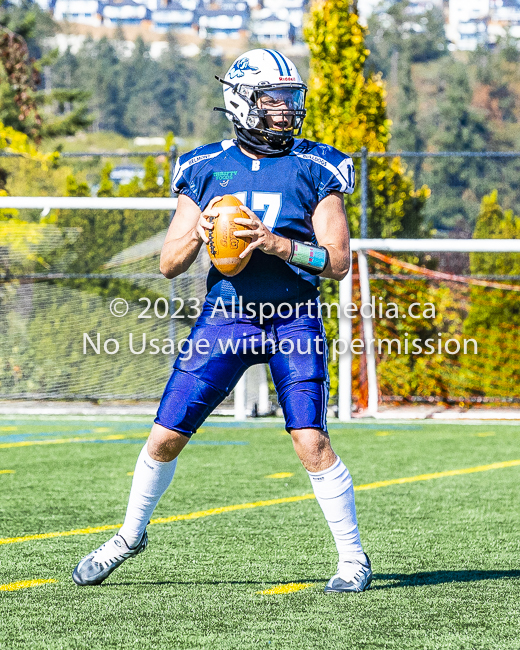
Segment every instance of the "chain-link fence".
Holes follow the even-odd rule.
[[[205,277],[210,263],[204,251],[187,273],[171,282],[158,273],[159,254],[171,214],[159,211],[154,213],[126,210],[59,211],[55,223],[40,224],[40,211],[19,211],[19,220],[28,223],[16,226],[12,218],[0,222],[0,398],[135,399],[159,398],[167,378],[180,341],[186,337],[205,294]],[[406,307],[419,293],[438,303],[437,323],[417,321],[407,334],[419,331],[422,337],[439,334],[443,327],[460,339],[474,326],[478,328],[480,339],[500,343],[500,356],[494,353],[490,342],[478,363],[449,356],[447,364],[436,358],[417,363],[417,358],[399,359],[383,353],[377,362],[381,401],[515,401],[517,384],[516,343],[520,332],[518,291],[483,286],[478,290],[463,282],[456,284],[442,277],[411,276],[391,262],[369,257],[373,293]],[[381,200],[377,185],[378,159],[392,160],[413,177],[415,187],[428,186],[428,195],[411,233],[403,232],[398,236],[471,238],[485,196],[496,190],[502,208],[516,210],[520,192],[520,153],[496,152],[387,153],[374,155],[364,150],[354,155],[358,169],[359,234],[364,238],[382,236],[372,218]],[[516,284],[520,277],[516,254],[481,262],[467,253],[433,254],[407,255],[403,258],[425,268],[489,282]],[[99,160],[118,160],[132,172],[131,158],[160,157],[168,159],[172,170],[176,152],[158,152],[61,154],[64,159],[89,167],[93,185],[99,176]],[[362,356],[354,364],[354,401],[363,407],[365,370]],[[404,330],[397,319],[376,321],[376,333],[384,338],[395,338],[397,330]],[[111,310],[114,298],[125,300],[129,311],[124,317]],[[333,404],[337,394],[337,369],[331,363]],[[248,400],[251,412],[255,410],[255,393],[250,390]],[[507,317],[497,317],[501,304],[507,306]],[[508,370],[508,379],[501,375],[497,363]],[[487,373],[486,386],[478,379]],[[88,271],[81,262],[90,259]],[[354,294],[359,295],[354,275]],[[362,323],[354,321],[354,332]],[[232,410],[231,401],[223,409]]]

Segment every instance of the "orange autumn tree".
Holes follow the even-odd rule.
[[[365,73],[365,62],[370,53],[365,46],[366,28],[360,24],[355,0],[313,0],[303,32],[311,54],[307,114],[304,129],[305,137],[329,144],[344,152],[359,152],[365,146],[369,152],[386,153],[391,137],[391,123],[387,115],[385,84],[380,74]],[[416,190],[412,174],[408,172],[399,158],[371,158],[369,162],[368,189],[368,237],[417,237],[423,227],[423,208],[430,192],[426,187]],[[359,175],[359,159],[355,159],[358,178],[354,195],[344,197],[352,235],[359,238],[361,213],[361,185]],[[338,282],[327,280],[322,283],[322,298],[328,302],[338,302]],[[336,317],[324,321],[329,340],[338,337],[338,325]],[[333,396],[337,390],[338,375],[336,363],[330,363],[331,391]],[[358,369],[359,360],[355,359],[355,373]]]

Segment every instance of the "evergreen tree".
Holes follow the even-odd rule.
[[[190,111],[186,110],[190,96],[190,62],[182,56],[175,35],[171,32],[167,34],[168,42],[168,47],[163,53],[159,61],[161,73],[161,80],[156,90],[158,101],[163,111],[163,128],[186,138],[188,118]]]
[[[215,75],[223,77],[229,65],[219,56],[211,56],[211,42],[207,40],[204,44],[195,62],[195,73],[192,88],[192,96],[197,97],[196,108],[197,121],[195,131],[203,142],[217,141],[229,136],[232,131],[231,123],[225,117],[223,113],[213,111],[214,106],[223,106],[222,84],[216,80]]]
[[[371,57],[367,62],[367,69],[374,71],[381,71],[386,79],[391,75],[392,63],[397,55],[405,54],[412,63],[431,61],[448,54],[448,42],[445,34],[444,17],[441,9],[435,7],[421,14],[412,15],[407,11],[410,5],[409,0],[393,2],[383,10],[375,10],[368,21],[367,46],[371,53]]]
[[[148,135],[160,135],[163,130],[162,119],[162,109],[156,91],[157,87],[160,82],[160,67],[157,62],[150,58],[149,48],[139,36],[135,42],[133,51],[130,57],[120,60],[119,66],[122,73],[120,78],[122,102],[125,106],[124,115],[122,122],[123,135],[135,136],[144,134]]]
[[[398,92],[396,112],[396,117],[392,131],[392,149],[396,151],[410,151],[417,152],[424,151],[426,147],[426,140],[421,128],[418,123],[418,96],[412,74],[412,63],[408,52],[404,52],[399,56],[398,71]],[[410,162],[414,175],[415,182],[419,182],[423,158],[414,158]]]
[[[423,151],[425,147],[425,139],[418,124],[418,96],[412,74],[412,63],[409,53],[405,52],[399,56],[398,79],[398,98],[396,116],[392,131],[392,148],[396,150],[409,151]]]
[[[89,107],[95,117],[94,126],[95,130],[106,130],[124,133],[124,99],[127,94],[121,90],[121,72],[119,56],[114,43],[104,37],[96,42],[90,38],[86,39],[77,57],[78,64],[75,70],[75,74],[72,78],[72,85],[87,90],[90,94]]]
[[[482,158],[468,159],[460,158],[445,158],[435,161],[432,165],[432,172],[426,177],[435,199],[427,208],[428,215],[433,226],[439,229],[450,229],[465,224],[472,227],[478,214],[479,202],[486,190],[486,186],[483,182],[492,172],[494,162]],[[473,91],[471,87],[466,66],[453,60],[443,68],[438,88],[439,97],[438,114],[434,116],[435,134],[431,142],[437,151],[459,151],[463,152],[484,151],[491,134],[483,113],[472,107]]]
[[[94,129],[114,131],[126,136],[155,135],[171,131],[184,138],[200,143],[229,137],[231,131],[229,122],[220,114],[212,112],[213,107],[222,104],[222,93],[220,85],[214,78],[215,73],[222,77],[228,64],[211,53],[211,44],[206,42],[198,56],[191,58],[182,57],[174,36],[168,34],[168,47],[158,61],[151,58],[149,48],[140,38],[136,40],[131,56],[127,56],[123,30],[119,29],[114,40],[103,39],[96,41],[87,39],[76,55],[67,50],[52,67],[53,85],[61,91],[78,87],[89,94],[88,107],[95,117]]]

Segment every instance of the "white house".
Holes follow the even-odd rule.
[[[449,25],[455,25],[462,23],[469,22],[473,20],[479,20],[484,19],[490,15],[491,4],[491,0],[449,0]]]
[[[139,4],[141,4],[146,6],[150,11],[154,11],[158,9],[162,6],[166,4],[165,0],[134,0]]]
[[[408,8],[408,13],[417,15],[418,14],[422,14],[426,12],[431,10],[436,7],[442,9],[443,7],[443,0],[411,0],[410,4]]]
[[[273,12],[278,12],[276,11],[283,8],[288,9],[298,9],[303,10],[306,4],[307,4],[306,0],[263,0],[262,5],[265,9],[269,9]]]
[[[198,18],[199,34],[201,38],[205,38],[209,35],[219,38],[228,38],[237,39],[247,30],[249,19],[249,10],[247,5],[244,10],[240,12],[235,10],[213,9],[204,9],[199,13]]]
[[[38,5],[43,9],[47,11],[51,9],[52,1],[53,0],[35,0]],[[12,0],[13,4],[20,4],[20,0]]]
[[[286,20],[283,20],[272,14],[268,16],[260,17],[251,21],[251,34],[254,39],[261,43],[288,43],[295,38],[295,27]]]
[[[466,50],[474,50],[479,43],[493,43],[500,37],[505,35],[507,31],[516,38],[520,37],[520,0],[449,0],[449,20],[446,31],[448,37],[452,42],[454,48]]]
[[[167,8],[162,8],[152,12],[152,27],[155,32],[165,33],[171,30],[183,32],[191,31],[195,22],[195,13],[193,10],[184,8],[179,2],[171,2]]]
[[[58,21],[65,21],[79,23],[94,26],[99,26],[102,22],[102,4],[97,0],[57,0],[54,9],[54,19]]]
[[[150,20],[151,16],[151,12],[146,5],[137,3],[132,0],[109,0],[108,2],[104,2],[102,10],[103,22],[105,26],[132,25],[139,24],[144,20]]]
[[[492,12],[492,17],[493,21],[509,24],[516,24],[520,23],[520,0],[494,0],[494,6]]]
[[[491,0],[449,0],[449,16],[446,31],[447,36],[456,49],[465,50],[475,50],[479,43],[486,43],[488,39],[487,28],[487,23],[490,17],[491,4]]]

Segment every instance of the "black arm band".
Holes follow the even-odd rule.
[[[318,246],[308,243],[299,242],[291,239],[291,253],[287,261],[291,264],[300,268],[313,275],[318,275],[324,271],[329,261],[329,255],[328,250],[324,247]]]

